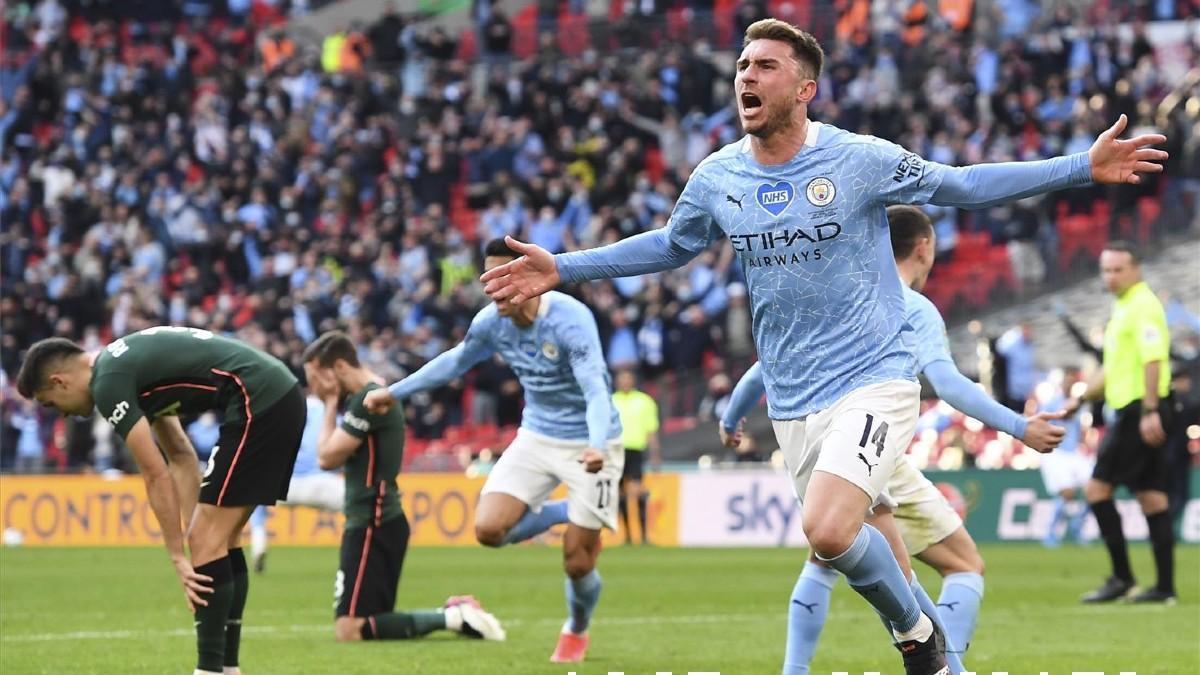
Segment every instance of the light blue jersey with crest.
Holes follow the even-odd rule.
[[[683,265],[724,233],[746,273],[752,307],[753,331],[765,381],[770,417],[781,420],[796,419],[825,409],[854,390],[887,380],[915,380],[917,366],[901,283],[894,264],[886,215],[887,205],[931,203],[971,208],[1090,181],[1090,167],[1085,153],[1045,161],[956,168],[926,161],[890,142],[811,121],[803,148],[785,164],[766,166],[754,160],[748,136],[713,153],[695,169],[678,200],[667,226],[602,248],[555,255],[560,277],[566,282],[649,273]]]
[[[608,440],[619,438],[622,432],[617,411],[612,402],[611,379],[604,361],[595,319],[588,308],[575,299],[558,291],[542,295],[536,318],[531,326],[522,329],[510,319],[499,315],[495,304],[490,304],[475,315],[462,343],[433,359],[419,370],[388,388],[397,399],[406,398],[417,392],[437,387],[462,375],[474,365],[498,353],[515,373],[524,389],[524,405],[521,427],[557,439],[588,442],[590,447],[603,449]]]

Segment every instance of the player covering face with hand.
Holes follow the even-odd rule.
[[[1124,115],[1085,153],[1041,161],[956,168],[929,162],[891,143],[808,120],[807,107],[815,96],[824,55],[814,37],[782,21],[766,19],[748,27],[734,85],[741,124],[748,136],[713,153],[693,171],[665,227],[592,250],[553,255],[539,247],[508,240],[522,257],[484,273],[485,290],[494,301],[520,304],[554,288],[558,283],[646,274],[680,267],[703,252],[718,236],[726,235],[745,271],[752,301],[753,328],[775,431],[804,509],[803,530],[818,556],[847,577],[850,584],[890,623],[908,675],[940,675],[948,671],[941,635],[920,607],[884,536],[863,521],[912,437],[920,404],[915,361],[907,342],[903,291],[893,265],[885,213],[887,205],[929,203],[964,208],[978,208],[1090,182],[1138,184],[1140,172],[1160,171],[1165,152],[1146,147],[1166,140],[1155,134],[1119,141],[1126,122]]]
[[[439,630],[450,630],[473,638],[503,641],[506,635],[499,621],[470,596],[452,596],[441,609],[401,612],[394,610],[398,585],[410,535],[409,523],[401,506],[396,478],[402,464],[405,436],[403,412],[398,406],[376,415],[366,409],[362,400],[371,392],[382,388],[378,377],[359,363],[356,347],[346,334],[333,330],[320,336],[304,353],[305,370],[311,392],[325,403],[316,445],[318,462],[321,470],[344,469],[346,522],[341,545],[341,561],[335,577],[335,637],[340,641],[412,639]],[[338,409],[343,411],[341,425],[337,423]]]
[[[568,523],[562,547],[569,615],[551,659],[555,662],[582,662],[588,646],[587,627],[603,586],[595,565],[600,551],[600,528],[616,529],[618,486],[624,462],[620,422],[612,402],[611,381],[603,359],[595,319],[582,303],[564,294],[552,293],[519,304],[499,303],[486,306],[474,318],[463,341],[400,382],[366,395],[365,408],[373,414],[384,414],[396,401],[449,382],[498,352],[513,370],[524,388],[525,402],[521,426],[513,443],[504,451],[483,487],[476,513],[476,537],[482,545],[496,547],[528,539],[559,523]],[[485,267],[491,270],[518,257],[502,240],[494,240],[485,247]],[[566,483],[569,498],[563,502],[545,502],[559,483]]]

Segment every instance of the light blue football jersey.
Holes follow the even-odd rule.
[[[826,124],[811,121],[804,147],[787,164],[761,166],[753,157],[748,136],[716,152],[698,166],[681,195],[667,227],[673,240],[686,249],[703,245],[725,233],[745,271],[752,303],[753,331],[763,369],[771,418],[796,419],[827,408],[854,389],[889,380],[914,380],[917,369],[905,316],[904,288],[895,269],[885,209],[890,204],[926,203],[941,183],[941,167],[882,139],[850,133]]]
[[[500,316],[494,303],[488,305],[475,316],[462,343],[436,358],[415,373],[388,388],[398,398],[405,398],[416,392],[434,387],[461,375],[472,366],[498,353],[516,374],[524,389],[522,427],[543,435],[563,440],[588,441],[591,446],[601,449],[608,440],[619,438],[622,431],[617,411],[612,402],[611,378],[604,361],[595,319],[584,304],[564,293],[550,292],[542,296],[535,321],[528,328],[520,328],[511,319]],[[589,421],[589,402],[593,403],[593,418]]]
[[[923,372],[932,363],[939,361],[954,363],[949,344],[949,340],[944,321],[936,307],[927,297],[909,287],[905,286],[903,290],[906,308],[906,318],[913,332],[913,351],[917,361],[917,370]]]

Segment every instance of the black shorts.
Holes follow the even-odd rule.
[[[1134,492],[1149,490],[1166,491],[1168,484],[1168,465],[1165,446],[1153,447],[1144,442],[1140,433],[1141,401],[1136,401],[1117,412],[1116,419],[1109,427],[1098,451],[1093,477],[1116,486],[1122,485]],[[1169,433],[1173,410],[1170,399],[1162,399],[1159,408],[1165,430]]]
[[[639,451],[626,448],[623,471],[621,479],[623,481],[630,480],[641,481],[644,474],[644,450]]]
[[[272,505],[286,497],[307,417],[307,406],[300,388],[296,386],[267,409],[247,420],[231,420],[221,425],[218,444],[213,449],[202,479],[199,499],[201,503],[223,506]]]
[[[335,616],[369,617],[376,614],[394,611],[397,591],[410,533],[409,525],[405,514],[397,516],[379,525],[345,530],[341,541],[340,564],[335,580]]]

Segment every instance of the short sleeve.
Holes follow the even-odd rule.
[[[927,203],[941,183],[945,167],[935,162],[930,162],[892,142],[873,137],[863,136],[864,142],[854,144],[855,154],[860,155],[851,164],[864,173],[863,180],[871,188],[870,195],[882,205],[902,204],[922,204]]]
[[[356,438],[361,439],[384,428],[388,423],[386,415],[376,415],[367,411],[364,404],[366,393],[356,395],[349,400],[345,411],[342,417],[341,429]]]
[[[938,361],[953,362],[949,347],[948,336],[943,319],[929,300],[914,291],[910,294],[906,293],[907,312],[907,321],[914,330],[915,350],[919,369],[923,370],[931,364]]]
[[[119,436],[124,439],[139,419],[145,418],[145,412],[139,407],[136,383],[132,374],[123,372],[110,372],[98,375],[91,385],[94,404],[98,412],[112,425]]]
[[[1133,329],[1142,363],[1169,360],[1169,335],[1164,310],[1154,297],[1150,296],[1149,300],[1154,300],[1154,303],[1147,302],[1139,321],[1135,322]]]
[[[653,397],[644,394],[646,403],[645,407],[647,420],[647,429],[652,433],[656,432],[660,429],[659,412],[658,407]]]

